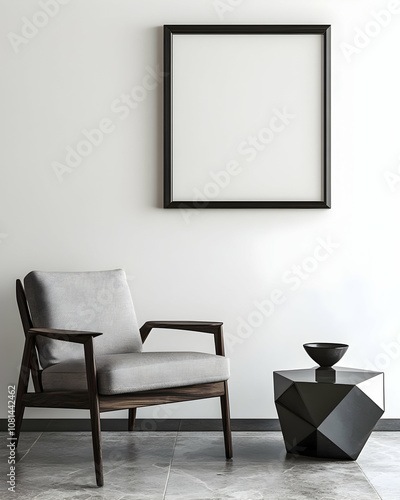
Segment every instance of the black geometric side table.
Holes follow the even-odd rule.
[[[334,368],[303,369],[274,372],[274,386],[275,402],[287,452],[297,454],[318,457],[353,460],[357,458],[369,437],[374,427],[384,412],[384,373],[378,372],[338,367]]]

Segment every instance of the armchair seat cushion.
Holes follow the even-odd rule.
[[[195,352],[138,352],[132,353],[102,355],[96,356],[96,363],[99,395],[111,395],[142,391],[223,381],[229,379],[229,359],[225,357],[211,354]],[[42,382],[44,391],[87,391],[87,386],[84,360],[73,359],[52,365],[42,371]]]

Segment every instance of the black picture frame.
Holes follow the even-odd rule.
[[[330,108],[331,62],[330,25],[164,25],[164,144],[163,148],[164,164],[164,208],[192,208],[196,209],[225,208],[331,208],[331,115]],[[252,195],[247,199],[224,199],[200,198],[196,199],[184,198],[175,195],[174,183],[176,184],[179,171],[174,164],[174,153],[179,150],[174,127],[185,126],[185,122],[175,126],[175,121],[178,114],[174,108],[177,94],[174,85],[178,86],[174,80],[175,46],[178,40],[181,45],[187,43],[188,38],[176,38],[182,35],[199,35],[206,37],[210,35],[235,35],[225,40],[233,40],[243,35],[262,35],[277,36],[273,39],[277,44],[291,42],[291,38],[284,40],[281,35],[300,35],[304,36],[311,35],[319,35],[321,48],[320,52],[322,60],[316,61],[316,73],[320,79],[320,89],[315,96],[316,106],[320,106],[320,115],[314,123],[320,124],[320,132],[313,134],[317,141],[316,148],[318,152],[316,163],[313,167],[318,173],[319,178],[312,183],[320,185],[320,195],[311,199],[279,199],[279,196],[252,199]],[[186,161],[180,168],[180,172],[190,173],[191,161]],[[293,37],[293,43],[300,38]],[[202,43],[207,39],[201,38]]]

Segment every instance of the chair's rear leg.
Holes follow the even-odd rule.
[[[136,416],[136,408],[129,408],[128,423],[128,430],[131,431],[133,430],[135,424]]]
[[[229,400],[228,385],[226,381],[224,382],[225,390],[225,394],[220,397],[222,418],[223,424],[224,439],[225,447],[225,454],[227,459],[232,458],[232,439],[231,435],[230,414]]]
[[[24,407],[23,401],[23,397],[27,392],[29,380],[30,370],[30,365],[31,353],[34,346],[34,341],[32,337],[28,336],[25,341],[24,350],[21,365],[18,384],[16,401],[15,412],[15,435],[16,445],[17,447],[20,434],[25,406]]]

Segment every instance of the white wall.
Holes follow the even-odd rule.
[[[14,297],[14,282],[31,270],[93,270],[123,267],[127,271],[140,323],[150,319],[207,319],[224,321],[232,372],[230,383],[232,418],[275,418],[272,384],[272,370],[313,366],[301,345],[308,341],[342,341],[351,345],[341,365],[384,369],[386,376],[387,417],[400,418],[398,383],[400,376],[399,254],[400,162],[400,75],[398,63],[400,8],[394,1],[292,0],[221,0],[218,6],[230,8],[219,15],[213,0],[73,0],[66,4],[36,33],[27,29],[27,20],[45,24],[42,7],[51,1],[1,0],[0,31],[1,70],[0,89],[1,150],[0,225],[0,301],[1,352],[0,417],[6,417],[6,385],[16,383],[24,339]],[[160,82],[125,118],[117,108],[120,97],[142,83],[147,73],[162,69],[162,24],[332,24],[332,210],[209,210],[193,212],[187,221],[179,210],[162,210],[162,86]],[[97,128],[102,119],[111,120],[112,132],[75,168],[58,179],[51,165],[55,162],[65,163],[66,149],[84,139],[82,130]],[[219,417],[219,401],[205,401],[140,411],[139,417]],[[199,334],[172,333],[172,344],[164,333],[153,333],[148,349],[170,349],[182,341],[186,349],[212,349],[212,339]],[[243,327],[243,322],[258,320],[256,302],[266,301],[274,289],[281,289],[286,299],[269,317],[262,317],[257,327]],[[313,271],[295,283],[291,269],[295,265],[312,266],[311,258],[322,240],[333,244]],[[31,411],[26,416],[82,416],[81,412]],[[389,16],[381,12],[379,25],[372,14],[389,8],[398,12]]]

